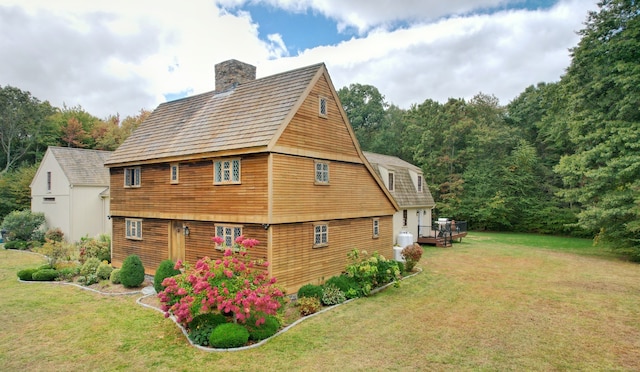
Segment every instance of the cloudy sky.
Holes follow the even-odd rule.
[[[152,109],[162,102],[214,89],[214,64],[233,58],[255,65],[260,77],[320,62],[326,63],[336,89],[355,83],[374,85],[386,98],[387,102],[406,108],[430,98],[444,102],[450,97],[468,99],[480,92],[494,94],[505,105],[532,83],[557,81],[570,62],[568,49],[576,45],[588,11],[597,9],[595,0],[229,0],[92,0],[0,0],[0,86],[13,85],[59,107],[80,105],[91,114],[103,118],[111,114],[134,115],[141,109]]]

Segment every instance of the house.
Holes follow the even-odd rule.
[[[393,215],[397,209],[395,201],[362,153],[324,64],[317,64],[259,79],[255,79],[255,67],[236,60],[230,60],[215,65],[215,91],[161,104],[112,155],[106,163],[111,177],[112,262],[117,267],[128,255],[135,254],[142,259],[146,272],[152,275],[161,261],[168,258],[194,263],[203,256],[216,257],[222,254],[211,238],[218,235],[230,245],[239,235],[261,241],[250,253],[252,258],[268,260],[270,273],[291,294],[304,284],[318,283],[342,272],[347,264],[347,253],[355,248],[378,252],[390,258],[393,254]]]
[[[46,152],[36,173],[30,185],[31,191],[31,211],[44,213],[47,226],[51,228],[60,228],[68,241],[78,241],[85,236],[93,237],[98,235],[111,233],[111,223],[108,219],[109,205],[109,173],[103,164],[112,152],[62,147],[49,147]]]
[[[430,235],[425,229],[431,229],[432,213],[435,203],[420,168],[397,157],[368,152],[363,152],[366,158],[383,181],[386,187],[394,198],[400,210],[393,215],[393,228],[394,244],[405,245],[397,240],[400,233],[410,233],[414,243],[421,234]]]

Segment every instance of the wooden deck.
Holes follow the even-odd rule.
[[[461,242],[462,238],[467,236],[467,232],[461,232],[457,233],[451,234],[451,237],[436,237],[428,236],[430,237],[418,237],[417,242],[420,244],[433,245],[437,247],[451,247],[453,241],[458,240],[458,242]]]

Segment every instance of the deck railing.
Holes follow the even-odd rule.
[[[434,222],[433,225],[426,225],[418,226],[418,237],[431,238],[439,238],[443,239],[445,244],[451,243],[453,239],[455,239],[457,235],[467,232],[467,221],[454,221],[452,220],[445,223]]]

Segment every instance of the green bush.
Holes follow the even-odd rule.
[[[7,241],[4,246],[5,249],[10,249],[23,250],[27,249],[28,245],[29,244],[25,241],[21,240],[10,240],[12,241]]]
[[[209,337],[214,329],[219,325],[224,324],[228,322],[227,317],[218,313],[206,313],[195,316],[188,326],[188,336],[195,344],[203,346],[209,346]]]
[[[31,281],[34,279],[32,278],[34,273],[40,269],[36,268],[28,268],[30,269],[25,269],[18,271],[17,275],[20,280],[27,281]]]
[[[116,268],[117,269],[112,270],[109,280],[114,284],[121,284],[120,273],[120,269]]]
[[[331,278],[325,282],[325,287],[328,285],[333,285],[340,289],[345,295],[347,299],[355,298],[358,297],[359,286],[358,285],[354,278],[349,277],[345,275],[338,275]]]
[[[121,282],[125,287],[130,288],[134,288],[140,286],[144,281],[144,267],[140,258],[136,255],[131,255],[126,257],[123,263],[122,267],[120,271],[120,276]]]
[[[48,230],[47,230],[44,236],[44,239],[58,242],[62,242],[64,239],[64,234],[60,228],[52,228]]]
[[[396,261],[396,263],[401,274],[402,276],[405,272],[406,274],[406,270],[405,267],[404,262],[400,261]]]
[[[47,269],[42,269],[38,270],[32,274],[32,279],[35,281],[54,281],[57,277],[58,279],[58,271],[54,269],[49,268]]]
[[[249,340],[260,341],[270,337],[277,333],[280,327],[280,323],[276,317],[271,315],[264,315],[264,322],[259,325],[256,325],[256,321],[261,317],[257,315],[253,315],[246,321],[245,326],[249,332]]]
[[[59,275],[59,279],[67,281],[71,281],[75,276],[79,274],[80,268],[81,267],[63,267],[65,268],[58,269]]]
[[[99,265],[96,271],[96,274],[99,279],[104,280],[110,279],[111,272],[113,271],[113,267],[106,261],[102,261]]]
[[[161,293],[160,292],[165,289],[162,283],[164,279],[170,277],[180,274],[182,272],[179,270],[174,268],[176,264],[172,260],[168,259],[161,262],[155,274],[154,279],[154,287],[157,293]]]
[[[86,260],[84,264],[82,266],[80,270],[80,275],[85,276],[91,275],[95,275],[101,263],[100,259],[95,258],[91,258],[87,260]]]
[[[86,286],[90,286],[91,285],[99,282],[99,279],[97,275],[95,274],[88,274],[90,275],[83,276],[79,278],[78,277],[78,282]]]
[[[81,263],[90,258],[96,258],[100,261],[104,261],[111,262],[111,257],[110,238],[106,235],[101,235],[98,239],[85,237],[81,238],[80,245],[80,257]]]
[[[321,300],[323,295],[323,289],[321,286],[317,285],[310,284],[306,284],[299,289],[297,293],[297,297],[299,298],[304,297],[314,297],[318,299],[319,300]]]
[[[236,323],[226,323],[218,326],[212,331],[209,340],[210,346],[216,348],[234,348],[246,345],[249,339],[249,331],[241,325]]]
[[[299,309],[299,311],[302,316],[306,316],[317,312],[321,307],[320,300],[314,297],[302,297],[297,299],[296,304]]]
[[[76,256],[76,249],[75,245],[71,244],[61,241],[47,240],[42,246],[33,250],[46,256],[51,266],[54,267],[58,261],[70,261],[72,257]]]
[[[323,304],[329,306],[338,304],[343,302],[347,299],[343,291],[342,291],[336,286],[332,284],[325,284],[325,286],[323,289],[323,295],[321,300]]]
[[[26,241],[30,240],[33,233],[43,225],[45,221],[44,213],[39,213],[41,212],[34,213],[27,209],[20,211],[14,211],[8,214],[4,219],[0,228],[7,231],[9,240],[21,240]]]

